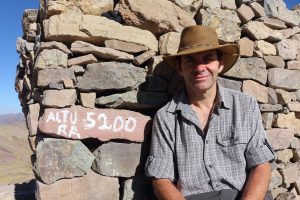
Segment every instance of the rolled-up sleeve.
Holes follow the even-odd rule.
[[[247,163],[247,168],[249,169],[255,166],[262,164],[266,162],[273,161],[275,158],[275,154],[270,144],[267,139],[265,130],[263,128],[261,116],[257,102],[254,100],[253,104],[254,106],[252,116],[251,130],[253,134],[248,144],[247,149],[245,153],[245,155]]]
[[[145,173],[147,177],[154,178],[161,178],[168,179],[174,181],[175,177],[174,172],[174,141],[170,129],[167,124],[167,119],[163,113],[158,112],[155,117],[153,121],[151,143],[150,153],[145,166]]]

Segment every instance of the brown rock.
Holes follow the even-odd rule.
[[[85,65],[94,63],[98,62],[97,58],[92,54],[87,54],[89,55],[86,55],[74,58],[68,60],[68,66],[77,65]]]
[[[37,187],[36,192],[36,200],[53,200],[56,196],[61,200],[70,200],[70,199],[74,200],[93,199],[114,200],[119,199],[119,187],[118,178],[103,176],[97,174],[90,169],[87,174],[82,177],[80,177],[69,179],[63,179],[49,185],[44,184],[37,180],[36,187]]]
[[[151,50],[147,51],[136,57],[134,59],[132,63],[138,66],[140,66],[141,65],[154,56],[155,56],[155,52]]]
[[[291,102],[296,100],[296,96],[295,93],[284,91],[286,90],[279,89],[277,89],[275,90],[278,98],[278,103],[283,104],[281,105],[285,105],[291,103]]]
[[[236,5],[235,0],[222,0],[221,3],[221,8],[224,9],[235,10],[237,8]]]
[[[288,103],[287,106],[288,107],[290,112],[300,112],[300,103],[298,102],[290,102],[292,103]]]
[[[295,131],[291,129],[287,129],[273,128],[274,129],[267,130],[267,136],[270,143],[274,150],[281,150],[289,148],[294,136],[295,132]]]
[[[245,80],[244,82],[243,80],[242,90],[243,92],[248,94],[254,96],[258,102],[264,103],[268,103],[268,88],[254,81],[250,80]]]
[[[300,28],[298,27],[292,27],[294,28],[289,28],[282,30],[280,30],[280,33],[283,35],[284,39],[287,39],[296,34],[299,32],[300,32]]]
[[[289,191],[285,188],[279,187],[274,189],[271,191],[272,197],[275,199],[279,194]]]
[[[104,43],[104,41],[109,39],[113,39],[130,42],[138,44],[144,45],[157,52],[158,47],[158,43],[155,37],[151,32],[134,27],[130,26],[124,26],[112,20],[110,20],[104,17],[88,15],[68,14],[61,14],[52,16],[48,19],[43,21],[44,25],[44,32],[46,40],[52,40],[61,41],[67,43],[71,43],[77,40],[88,42],[96,45],[100,45]]]
[[[291,61],[287,62],[287,69],[296,70],[300,70],[300,61]]]
[[[264,59],[266,63],[267,68],[284,68],[285,64],[285,63],[282,57],[278,56],[264,56]]]
[[[181,8],[189,13],[190,13],[190,15],[194,16],[202,5],[202,0],[171,0],[169,1],[173,2]]]
[[[45,49],[57,49],[67,54],[71,54],[71,52],[66,45],[61,42],[52,41],[50,42],[41,42],[41,44],[36,53],[36,55],[37,55]]]
[[[253,56],[254,46],[254,42],[246,37],[244,37],[239,40],[238,44],[240,48],[240,55],[242,56],[249,57]]]
[[[26,117],[26,121],[30,136],[33,136],[37,134],[38,123],[40,108],[40,104],[38,103],[34,104],[32,104],[28,106],[29,111]]]
[[[282,150],[276,151],[276,158],[278,162],[281,162],[286,163],[290,161],[291,158],[292,160],[293,156],[293,151],[290,149],[286,149]]]
[[[298,169],[297,165],[293,164],[291,164],[286,166],[285,167],[285,168],[280,170],[279,172],[282,174],[284,182],[283,180],[283,183],[286,188],[288,188],[292,182],[293,183],[294,183],[298,181],[300,177],[299,177],[298,173],[294,173],[298,171]]]
[[[279,113],[275,118],[274,123],[273,121],[273,126],[281,128],[286,128],[293,129],[298,133],[300,133],[300,119],[297,119],[294,112],[289,112],[291,113],[285,114]]]
[[[63,90],[46,90],[43,92],[43,96],[42,105],[49,107],[61,108],[69,106],[75,105],[76,97],[77,99],[76,90],[74,89],[65,89]]]
[[[185,26],[195,25],[195,21],[191,18],[193,17],[176,5],[169,1],[153,0],[121,0],[117,6],[117,10],[122,13],[121,14],[126,25],[133,26],[146,30],[150,31],[156,35],[160,35],[171,31],[176,32],[181,32]]]
[[[264,24],[272,29],[286,29],[287,27],[284,22],[278,19],[271,18],[265,17],[263,19]]]
[[[294,193],[290,192],[286,192],[279,194],[276,198],[276,200],[296,200],[296,195]]]
[[[259,51],[264,55],[276,55],[276,49],[274,45],[270,43],[263,40],[259,40],[255,42],[255,49]]]
[[[97,138],[102,141],[107,141],[113,139],[125,139],[137,142],[143,142],[149,133],[149,128],[150,124],[149,122],[150,118],[139,113],[127,110],[118,110],[118,112],[113,109],[92,109],[75,106],[70,108],[62,109],[46,109],[45,112],[41,118],[39,124],[39,129],[43,132],[50,135],[61,137],[76,139],[93,138]]]
[[[92,54],[97,57],[101,59],[104,59],[112,61],[112,60],[121,61],[129,60],[133,60],[134,56],[130,54],[113,49],[105,47],[99,47],[86,42],[80,41],[76,41],[72,43],[71,47],[71,51],[75,53],[88,54]]]
[[[105,40],[105,42],[104,42],[106,47],[122,51],[129,53],[140,53],[148,50],[149,48],[143,45],[136,44],[134,43],[128,42],[117,40]]]
[[[82,106],[84,107],[91,108],[95,108],[96,93],[80,93],[80,101]]]
[[[300,72],[297,70],[292,70],[276,68],[272,68],[268,70],[268,82],[269,86],[275,88],[279,88],[289,90],[295,90],[300,89]]]
[[[236,81],[220,77],[219,78],[218,76],[217,81],[221,86],[231,89],[239,91],[241,91],[242,86],[242,82],[238,81]]]
[[[46,49],[42,51],[37,57],[34,68],[37,70],[47,69],[54,68],[65,68],[67,67],[67,63],[68,55],[65,53],[59,50],[55,49]]]
[[[180,33],[174,32],[170,32],[165,34],[161,36],[160,35],[159,42],[159,51],[161,55],[173,54],[177,53],[180,41]]]
[[[55,84],[61,83],[65,80],[68,79],[74,81],[76,80],[74,72],[72,69],[45,69],[43,70],[38,71],[37,84],[37,86],[41,87],[45,87],[49,86],[50,83]]]
[[[273,116],[275,115],[271,112],[265,112],[260,115],[262,115],[262,119],[264,128],[265,129],[267,130],[272,128]]]
[[[243,24],[244,24],[251,20],[255,15],[252,9],[248,6],[244,4],[242,4],[237,10],[237,12]]]
[[[276,170],[273,170],[271,174],[271,181],[269,186],[269,190],[275,189],[276,188],[280,186],[281,184],[282,186],[283,179],[282,175]]]
[[[74,85],[74,81],[71,79],[64,79],[63,82],[63,84],[66,89],[70,89],[76,87]]]
[[[285,60],[291,60],[296,59],[297,51],[298,47],[296,45],[295,40],[286,39],[281,41],[275,45],[277,49],[278,55],[282,57]]]
[[[255,15],[255,17],[266,17],[266,14],[264,9],[260,4],[256,2],[252,2],[250,5],[250,6],[252,9]]]
[[[209,0],[202,0],[202,6],[205,8],[212,8],[210,9],[220,8],[221,6],[221,0],[217,0],[213,1]]]
[[[268,88],[268,103],[270,104],[274,104],[272,105],[278,104],[278,100],[276,92],[273,88]]]

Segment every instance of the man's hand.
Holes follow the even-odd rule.
[[[159,200],[184,200],[184,198],[182,195],[170,180],[166,179],[153,179],[152,182],[154,190],[154,192],[156,196]]]
[[[271,166],[269,162],[267,162],[254,167],[250,170],[250,173],[243,191],[241,200],[264,200],[265,198],[266,193],[267,193],[271,176]]]

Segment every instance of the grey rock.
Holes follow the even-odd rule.
[[[154,195],[152,186],[150,180],[144,175],[140,175],[133,177],[134,178],[124,180],[123,184],[123,195],[122,200],[136,199],[151,200],[156,199],[155,195]]]
[[[136,88],[145,81],[146,73],[144,69],[136,67],[130,64],[125,63],[109,62],[104,62],[102,63],[98,63],[87,65],[87,69],[82,78],[77,84],[78,89],[85,91],[101,91],[113,89],[120,90],[128,90]]]
[[[22,24],[23,34],[24,32],[26,36],[26,34],[29,30],[30,26],[30,24],[37,22],[38,16],[38,11],[40,10],[36,9],[26,9],[24,12],[22,20]]]
[[[260,111],[263,112],[277,112],[282,111],[283,107],[281,104],[271,105],[273,104],[259,104]]]
[[[93,154],[79,141],[68,140],[62,139],[57,139],[47,138],[38,143],[36,158],[35,171],[38,176],[44,183],[49,184],[53,183],[58,180],[64,178],[70,178],[78,176],[83,176],[90,168],[94,159]]]
[[[169,0],[173,2],[181,8],[189,13],[193,16],[196,14],[200,7],[201,7],[202,3],[203,0]]]
[[[91,108],[95,108],[96,93],[80,93],[80,101],[82,106],[84,107]]]
[[[105,42],[104,42],[106,47],[122,51],[129,53],[138,53],[145,52],[145,51],[149,50],[149,48],[143,45],[136,44],[134,43],[128,42],[117,40],[105,40]]]
[[[300,32],[300,27],[296,26],[296,27],[284,29],[282,30],[280,30],[280,32],[283,36],[284,38],[282,39],[287,39],[291,38],[292,39],[296,39],[297,41],[297,36],[296,38],[294,37],[290,37]]]
[[[98,61],[98,60],[93,54],[89,54],[87,55],[81,56],[69,59],[67,65],[68,63],[68,66],[78,65],[82,65],[84,66],[88,64],[97,63]]]
[[[269,186],[269,190],[275,189],[276,188],[280,186],[283,182],[283,178],[279,172],[276,169],[272,171],[271,176],[271,181]]]
[[[290,90],[295,90],[300,89],[300,71],[295,70],[291,70],[278,68],[272,68],[268,70],[268,83],[270,87],[283,89]]]
[[[285,60],[291,60],[296,59],[297,51],[298,47],[296,46],[297,42],[296,44],[295,40],[286,39],[281,41],[275,45],[279,56],[280,56]]]
[[[183,30],[186,26],[195,25],[195,21],[189,13],[180,8],[180,7],[169,1],[153,0],[122,0],[117,4],[117,9],[121,14],[126,25],[133,26],[146,30],[150,31],[156,35],[160,35],[164,33],[171,32],[179,32]]]
[[[276,198],[276,200],[296,200],[296,195],[294,193],[290,192],[286,192],[279,194]]]
[[[156,75],[162,77],[163,77],[169,80],[173,75],[176,72],[164,61],[163,60],[163,56],[159,55],[161,56],[155,56],[151,58],[147,64],[147,71],[148,75]]]
[[[255,17],[255,15],[252,9],[248,6],[244,4],[242,4],[237,10],[238,15],[240,18],[243,24],[247,23],[249,21],[253,18]]]
[[[213,1],[209,0],[202,0],[202,7],[207,8],[215,9],[216,8],[221,8],[221,0],[217,0]]]
[[[298,168],[296,164],[288,164],[290,165],[286,165],[285,168],[284,168],[279,171],[283,177],[283,185],[286,189],[287,188],[289,187],[291,183],[294,183],[298,181],[299,180],[299,176],[298,173],[294,173],[299,170],[298,169]]]
[[[175,32],[169,32],[165,34],[161,36],[160,35],[159,42],[159,51],[161,55],[173,54],[177,53],[180,41],[180,35],[182,34]]]
[[[97,200],[95,199],[104,200],[119,200],[119,183],[118,178],[103,176],[97,174],[90,169],[85,176],[68,179],[63,179],[49,185],[43,183],[39,181],[36,182],[36,200],[53,200],[55,194],[61,200],[84,200],[82,199],[91,200]]]
[[[196,20],[197,24],[200,24],[214,28],[215,28],[217,33],[220,40],[224,42],[235,42],[239,40],[241,35],[241,30],[239,26],[241,22],[236,12],[235,11],[227,10],[223,10],[219,8],[211,9],[205,9],[207,10],[201,9],[199,12],[196,17]]]
[[[64,81],[62,80],[70,79],[75,81],[76,78],[75,77],[74,70],[70,69],[46,69],[38,71],[37,86],[40,87],[46,87],[51,83],[61,83]]]
[[[241,91],[242,83],[243,82],[231,80],[226,78],[218,77],[217,80],[218,83],[222,86],[226,88],[232,89],[234,90]]]
[[[282,57],[278,56],[264,56],[264,59],[266,63],[267,68],[284,68],[285,64],[285,63]]]
[[[66,45],[61,42],[53,41],[49,41],[51,42],[41,42],[40,46],[37,50],[36,55],[37,55],[41,52],[46,49],[56,49],[61,51],[67,54],[71,54],[72,53],[68,48]]]
[[[85,72],[85,68],[81,67],[83,66],[76,65],[74,65],[68,68],[71,70],[73,70],[76,75],[83,74]]]
[[[138,66],[140,66],[141,65],[154,56],[155,56],[155,52],[151,50],[147,51],[136,57],[134,59],[132,63]]]
[[[51,89],[55,89],[60,90],[64,89],[64,85],[61,83],[55,83],[51,82],[48,84],[48,88]]]
[[[99,47],[89,43],[81,41],[76,41],[71,44],[71,51],[75,53],[88,54],[92,54],[99,58],[114,61],[114,60],[118,61],[133,60],[134,58],[134,56],[130,54],[116,50],[111,48],[105,47]]]
[[[40,104],[38,103],[34,104],[32,104],[28,106],[28,109],[29,111],[26,117],[26,121],[30,136],[35,136],[37,134],[38,126],[38,122],[40,110]]]
[[[276,92],[273,88],[269,88],[268,86],[268,104],[270,104],[274,105],[278,103],[278,100]]]
[[[250,6],[252,9],[255,15],[255,17],[266,17],[266,14],[264,8],[261,6],[262,5],[256,2],[252,2],[250,5]]]
[[[262,19],[265,25],[272,29],[286,29],[287,27],[284,22],[278,19],[271,18],[265,17]]]
[[[63,90],[46,90],[43,92],[43,96],[42,105],[49,107],[61,108],[74,105],[77,97],[76,90],[74,89],[65,89]]]
[[[120,143],[110,142],[103,144],[94,151],[95,159],[92,165],[92,169],[96,172],[103,175],[108,176],[128,177],[132,177],[142,173],[144,163],[148,153],[148,146],[146,149],[145,145],[140,144],[136,143]]]
[[[300,102],[300,89],[295,92],[296,98],[296,100]]]
[[[283,21],[288,25],[291,26],[298,26],[300,22],[300,20],[299,15],[297,18],[296,16],[298,15],[297,11],[292,11],[286,8],[287,7],[280,6],[279,8],[278,6],[278,11],[279,19]]]
[[[47,69],[54,68],[66,68],[67,66],[68,55],[62,51],[55,49],[46,49],[42,51],[37,57],[34,68],[37,70]]]
[[[271,112],[266,112],[262,113],[262,118],[264,129],[265,129],[267,130],[272,128],[273,116],[275,115]]]
[[[260,82],[258,83],[266,84],[267,80],[268,72],[266,68],[266,65],[263,59],[259,58],[253,58],[255,57],[251,58],[240,58],[238,62],[228,71],[223,75],[225,76],[232,77],[242,79],[250,79]]]
[[[275,18],[280,18],[278,11],[279,6],[280,7],[282,7],[286,8],[286,3],[285,5],[284,1],[280,0],[267,0],[269,1],[264,1],[264,6],[267,16]]]
[[[235,10],[237,7],[235,1],[236,0],[222,0],[221,3],[221,8],[224,9]]]

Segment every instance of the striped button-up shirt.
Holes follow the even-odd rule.
[[[183,89],[168,103],[158,111],[154,119],[150,154],[147,160],[145,168],[146,175],[149,177],[168,179],[175,183],[184,196],[218,190],[227,189],[236,189],[241,191],[245,183],[249,170],[255,166],[270,161],[274,159],[274,153],[266,138],[265,130],[262,125],[261,117],[257,102],[254,98],[243,93],[218,86],[218,100],[209,122],[209,126],[206,135],[201,129],[198,116],[189,103],[185,90]]]

